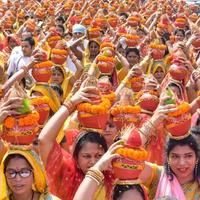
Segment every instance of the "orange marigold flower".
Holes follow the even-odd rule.
[[[10,128],[10,129],[14,127],[16,123],[16,122],[15,118],[11,117],[7,117],[4,121],[4,125],[6,128]]]
[[[46,68],[54,66],[52,65],[54,64],[50,61],[46,61],[44,62],[39,63],[35,65],[34,66],[34,67],[39,68]]]

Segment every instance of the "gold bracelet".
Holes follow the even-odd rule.
[[[100,184],[103,183],[104,177],[103,173],[99,170],[94,168],[95,167],[91,167],[87,172],[86,176],[87,175],[90,175],[91,176],[97,180],[98,180],[98,181]]]
[[[67,109],[70,115],[73,111],[74,111],[75,107],[71,101],[72,100],[68,100],[63,102],[63,107],[64,105]]]
[[[85,177],[89,177],[90,178],[96,182],[98,186],[102,184],[94,177],[88,174],[86,174]]]

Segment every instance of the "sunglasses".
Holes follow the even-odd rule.
[[[22,178],[27,178],[31,175],[32,171],[32,169],[31,169],[26,168],[22,169],[18,171],[11,169],[7,170],[6,173],[6,177],[9,179],[15,179],[17,175],[17,174]]]

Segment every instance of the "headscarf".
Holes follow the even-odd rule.
[[[30,93],[37,92],[39,92],[45,96],[49,97],[49,105],[51,109],[54,113],[57,112],[60,106],[60,102],[55,91],[47,84],[40,83],[36,83],[30,90]]]
[[[155,74],[158,68],[161,68],[164,73],[166,73],[166,67],[164,62],[162,61],[152,61],[149,66],[147,70],[147,74],[149,75],[150,74]]]
[[[72,87],[69,81],[70,81],[71,76],[72,78],[72,74],[69,69],[67,72],[64,67],[61,65],[54,64],[54,66],[60,68],[61,72],[62,70],[63,77],[63,81],[61,85],[61,86],[63,90],[63,100],[65,100],[65,99],[68,95],[70,92],[72,88]]]
[[[42,167],[41,162],[38,155],[33,151],[31,150],[25,150],[18,148],[17,150],[17,148],[12,150],[12,149],[7,151],[2,160],[0,168],[0,199],[3,200],[9,200],[8,194],[9,196],[9,190],[6,182],[6,178],[4,173],[5,167],[5,162],[9,155],[19,154],[25,158],[31,166],[33,170],[34,176],[34,181],[35,191],[41,193],[46,193],[47,191],[47,186],[44,171]]]

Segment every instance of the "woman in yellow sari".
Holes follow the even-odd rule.
[[[1,163],[0,176],[0,200],[23,200],[27,199],[36,200],[58,200],[60,199],[50,194],[47,187],[45,176],[39,157],[34,151],[28,150],[23,150],[19,148],[18,149],[8,150],[3,159]]]

